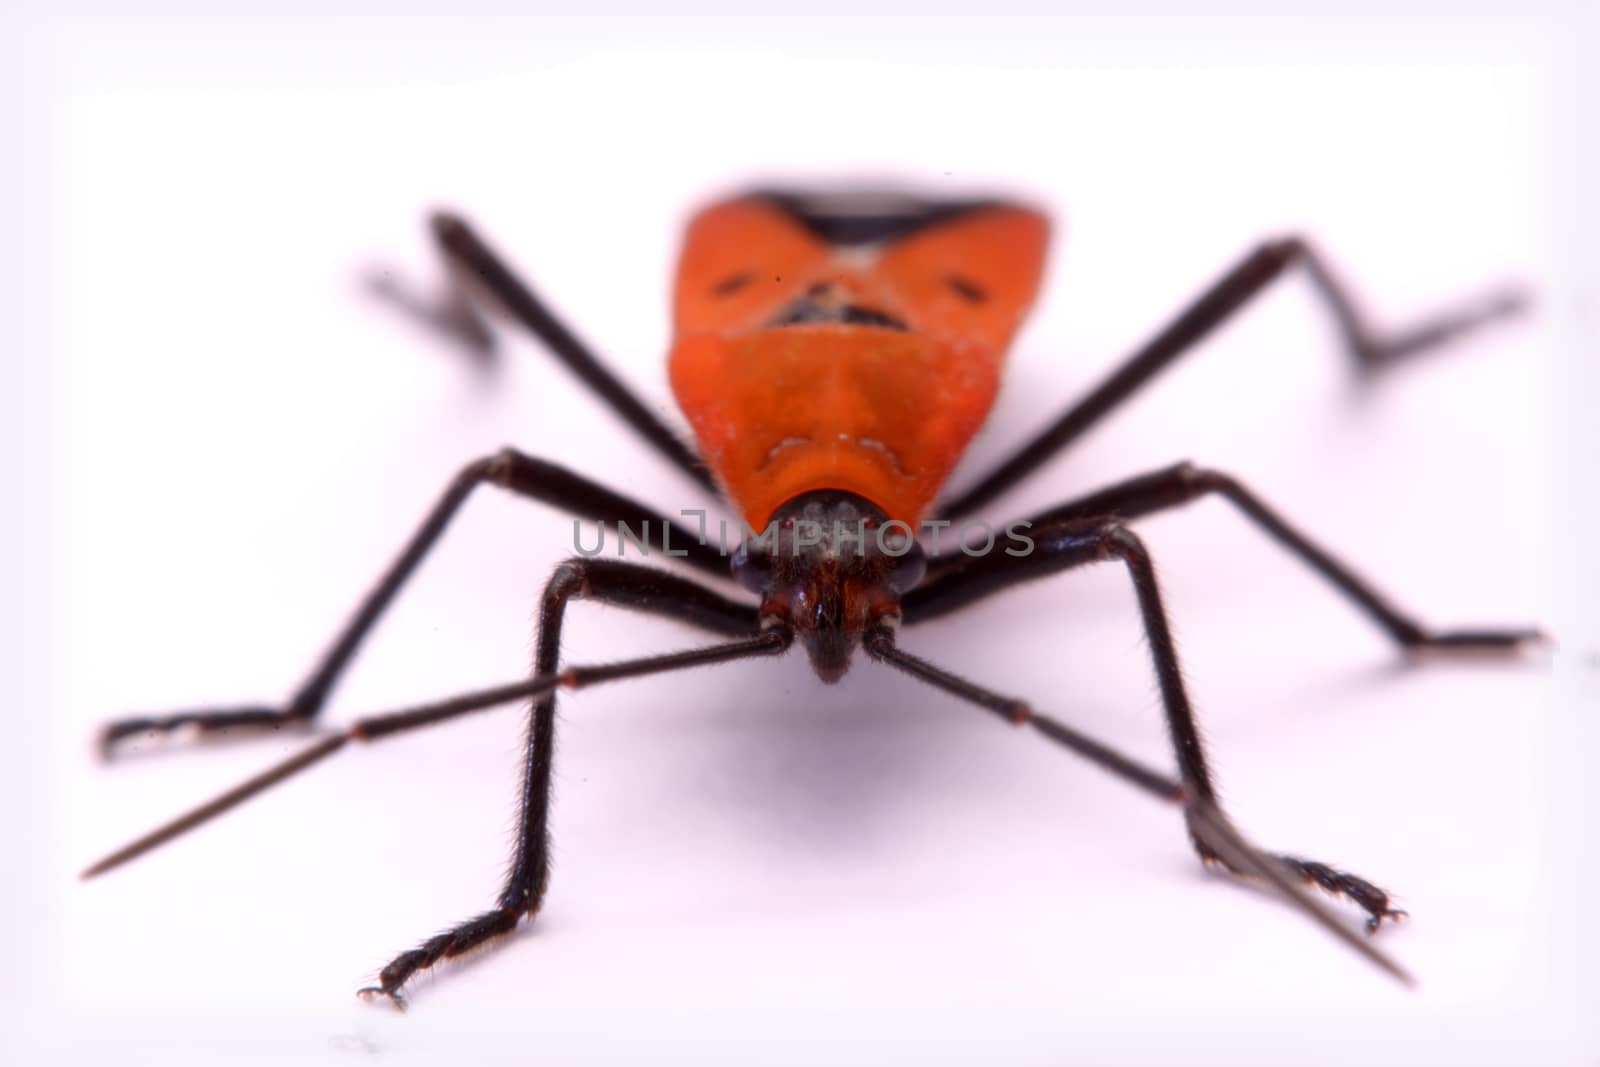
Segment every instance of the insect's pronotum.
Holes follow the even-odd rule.
[[[1181,811],[1201,860],[1263,883],[1395,977],[1407,974],[1302,887],[1313,884],[1363,909],[1370,932],[1399,913],[1377,884],[1314,860],[1260,851],[1236,830],[1218,804],[1151,559],[1134,527],[1142,516],[1217,494],[1320,575],[1404,648],[1510,652],[1541,636],[1531,628],[1434,630],[1399,608],[1228,473],[1181,463],[1131,478],[1009,524],[987,546],[928,549],[910,534],[932,521],[964,519],[1050,460],[1295,265],[1310,277],[1356,361],[1375,370],[1519,311],[1518,292],[1500,289],[1396,334],[1373,330],[1317,251],[1298,237],[1265,242],[1250,252],[1099,385],[973,486],[940,499],[945,480],[991,408],[1007,347],[1039,285],[1049,226],[1041,212],[1004,200],[932,200],[897,194],[757,192],[710,205],[691,221],[677,275],[670,379],[697,446],[691,449],[600,362],[456,215],[436,214],[431,225],[454,285],[439,304],[424,303],[391,286],[385,293],[476,351],[488,353],[494,338],[479,312],[490,307],[532,331],[613,410],[705,492],[722,494],[750,527],[735,551],[569,469],[509,448],[466,464],[287,704],[211,709],[112,722],[102,736],[108,753],[137,734],[311,726],[361,643],[476,488],[485,483],[603,524],[624,523],[701,575],[735,579],[751,596],[739,600],[664,567],[578,556],[559,566],[543,592],[533,677],[506,686],[366,718],[92,865],[85,877],[116,867],[355,742],[369,742],[507,702],[531,700],[518,839],[506,884],[490,909],[394,957],[367,990],[398,1002],[415,972],[504,935],[538,911],[547,889],[549,802],[557,690],[785,652],[798,640],[823,682],[841,678],[857,652],[1037,733]],[[1140,610],[1176,759],[1176,775],[1129,758],[1015,695],[951,673],[901,647],[900,630],[1013,586],[1100,561],[1124,568]],[[569,604],[588,598],[688,622],[722,638],[703,647],[592,667],[559,662],[560,633]]]

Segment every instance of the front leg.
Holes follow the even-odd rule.
[[[544,898],[549,876],[549,813],[554,746],[556,694],[552,691],[535,699],[525,747],[518,834],[507,880],[493,908],[396,956],[380,973],[377,984],[360,992],[384,995],[403,1007],[403,987],[417,971],[470,951],[513,930],[522,917],[536,914]],[[572,599],[590,599],[696,621],[733,637],[755,635],[759,622],[754,608],[703,616],[697,605],[724,603],[717,595],[683,579],[645,567],[611,561],[573,559],[561,565],[545,588],[541,603],[534,671],[535,677],[559,677],[559,648],[565,613]],[[748,646],[748,654],[779,653],[788,646],[788,633],[773,631],[771,643]],[[568,684],[578,685],[587,679],[573,676]],[[598,678],[604,669],[588,672]]]
[[[1220,862],[1230,872],[1264,881],[1293,904],[1399,977],[1404,972],[1335,922],[1309,898],[1293,889],[1289,878],[1308,881],[1351,899],[1367,912],[1369,930],[1398,915],[1385,892],[1367,880],[1318,862],[1263,853],[1243,841],[1223,814],[1182,673],[1152,561],[1140,538],[1117,519],[1103,517],[1062,521],[1030,531],[1036,547],[1023,557],[994,553],[968,559],[966,565],[927,583],[928,596],[918,605],[909,595],[904,602],[906,623],[919,621],[915,608],[968,602],[1008,586],[1100,561],[1122,562],[1132,582],[1151,656],[1179,774],[1176,781],[1165,778],[1058,721],[1036,713],[1030,705],[975,684],[899,649],[889,629],[870,634],[863,645],[871,656],[918,679],[998,713],[1013,723],[1031,725],[1045,736],[1163,800],[1182,805],[1193,845],[1206,864]]]

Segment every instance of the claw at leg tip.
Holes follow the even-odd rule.
[[[381,997],[387,999],[398,1010],[403,1012],[407,1009],[407,1004],[399,989],[388,991],[379,986],[366,986],[355,991],[358,998],[370,1003],[376,998]]]
[[[1368,934],[1376,934],[1382,927],[1384,921],[1389,920],[1398,925],[1403,920],[1409,919],[1409,913],[1402,909],[1390,909],[1384,910],[1381,914],[1371,916],[1365,921]]]

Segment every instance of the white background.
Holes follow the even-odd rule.
[[[1561,197],[1572,133],[1557,20],[1218,22],[735,22],[707,18],[632,29],[578,21],[37,21],[25,42],[43,99],[28,127],[48,169],[29,225],[46,253],[31,269],[48,333],[19,357],[49,403],[33,460],[50,484],[37,564],[50,582],[28,646],[49,657],[44,707],[16,708],[41,738],[18,838],[39,849],[17,909],[35,951],[7,1029],[38,1060],[249,1058],[543,1061],[885,1060],[1362,1061],[1592,1057],[1594,919],[1580,909],[1587,786],[1571,773],[1594,748],[1596,617],[1570,576],[1576,435],[1558,420],[1583,375]],[[497,951],[420,979],[407,1017],[351,997],[390,956],[493,901],[509,848],[522,726],[518,708],[346,755],[162,853],[86,886],[73,873],[105,850],[296,748],[287,738],[94,764],[87,740],[107,716],[285,696],[457,467],[509,442],[670,510],[701,499],[535,345],[508,334],[499,378],[477,375],[447,347],[362,295],[360,271],[378,262],[433,280],[420,219],[440,203],[465,210],[655,408],[680,425],[665,384],[666,297],[681,219],[699,201],[759,179],[845,175],[1026,195],[1060,219],[1044,295],[958,486],[1027,437],[1262,237],[1298,228],[1315,236],[1386,324],[1510,278],[1536,286],[1538,314],[1369,384],[1356,380],[1305,282],[1289,280],[992,514],[1001,520],[1185,456],[1232,472],[1429,622],[1549,624],[1563,650],[1517,663],[1405,662],[1364,619],[1217,501],[1146,522],[1225,800],[1258,842],[1337,862],[1394,889],[1414,919],[1381,939],[1422,983],[1407,993],[1283,906],[1199,870],[1176,814],[1026,733],[863,662],[839,688],[817,684],[800,656],[593,690],[562,704],[553,883],[544,914]],[[572,542],[566,517],[482,492],[337,690],[331,720],[515,679],[526,669],[538,589]],[[903,636],[905,647],[1013,693],[1162,767],[1171,761],[1127,580],[1109,567],[1054,579]],[[574,663],[687,646],[700,635],[613,609],[578,607],[565,646]]]

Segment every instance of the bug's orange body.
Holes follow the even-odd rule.
[[[1004,355],[1039,285],[1050,224],[1041,213],[1018,205],[993,201],[927,206],[846,204],[844,215],[789,197],[757,194],[713,204],[692,219],[677,274],[670,374],[675,395],[693,427],[701,455],[747,523],[759,529],[781,504],[813,490],[844,490],[873,501],[890,518],[917,525],[993,404]]]
[[[585,553],[562,562],[543,589],[532,679],[363,718],[103,858],[83,872],[90,878],[146,853],[341,750],[530,697],[517,843],[504,887],[491,908],[395,956],[362,992],[404,1004],[403,990],[419,971],[483,947],[538,913],[549,881],[549,828],[557,691],[804,649],[820,681],[844,678],[856,653],[1040,735],[1169,804],[1181,806],[1189,837],[1204,862],[1259,881],[1402,981],[1407,973],[1298,889],[1297,880],[1345,896],[1366,912],[1368,932],[1402,915],[1381,887],[1327,864],[1255,848],[1220,809],[1149,552],[1126,522],[1218,493],[1351,600],[1406,649],[1509,651],[1546,638],[1530,627],[1433,631],[1415,621],[1224,473],[1184,463],[1119,482],[1006,527],[1014,545],[925,550],[914,534],[995,399],[1003,359],[1040,283],[1050,223],[1039,211],[1003,201],[763,192],[717,202],[692,219],[677,276],[670,378],[700,446],[693,451],[612,374],[459,217],[441,211],[430,222],[456,285],[437,307],[385,286],[397,303],[488,356],[494,341],[472,304],[484,301],[526,327],[684,475],[707,490],[716,482],[750,527],[733,552],[699,541],[662,513],[554,463],[507,448],[464,466],[289,702],[122,718],[101,733],[105,751],[136,735],[305,727],[313,722],[358,647],[477,486],[489,484],[602,523],[635,529],[685,566],[744,588],[739,600],[673,571]],[[1013,586],[1086,565],[1117,561],[1132,582],[1178,767],[1177,777],[1153,769],[1006,692],[971,681],[899,647],[899,628],[942,616]],[[1522,295],[1510,290],[1386,338],[1365,325],[1340,283],[1301,238],[1264,242],[1077,404],[941,511],[958,518],[1014,484],[1203,339],[1291,265],[1303,263],[1363,367],[1378,368],[1520,310]],[[584,667],[565,663],[561,630],[571,604],[606,603],[679,621],[722,636],[718,644]]]

